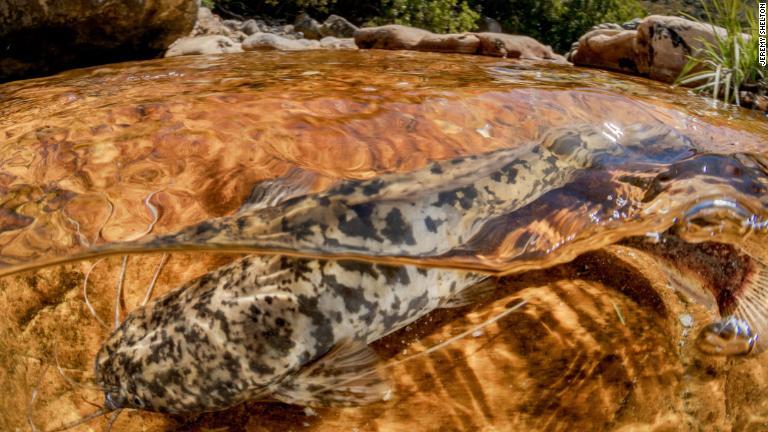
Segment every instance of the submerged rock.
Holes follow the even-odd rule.
[[[414,50],[419,51],[468,54],[475,54],[499,57],[539,60],[553,60],[557,62],[566,62],[562,56],[555,54],[549,46],[543,45],[531,37],[498,33],[481,33],[437,34],[421,29],[399,25],[386,25],[378,27],[363,28],[355,32],[354,37],[358,47],[364,49]]]
[[[43,1],[10,0],[0,3],[0,81],[43,75],[77,67],[153,57],[161,53],[176,39],[187,34],[194,26],[198,3],[193,0],[161,0],[149,2],[127,2],[115,0]]]

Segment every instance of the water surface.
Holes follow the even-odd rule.
[[[254,53],[209,57],[185,57],[77,70],[50,77],[0,85],[0,258],[5,272],[143,236],[170,234],[210,219],[234,214],[259,182],[279,178],[303,182],[307,192],[323,192],[345,180],[366,180],[390,173],[410,173],[436,161],[506,149],[525,151],[556,129],[588,124],[613,135],[638,124],[668,128],[690,140],[692,151],[640,162],[641,152],[596,168],[495,221],[479,242],[460,244],[463,254],[395,256],[386,251],[378,258],[510,273],[493,299],[468,310],[440,311],[374,345],[384,360],[403,358],[470,328],[519,298],[530,302],[522,311],[439,352],[396,367],[394,400],[367,407],[308,411],[287,405],[254,403],[223,413],[177,418],[135,412],[122,414],[112,430],[351,430],[401,430],[407,426],[428,430],[604,430],[759,429],[768,415],[768,404],[763,397],[768,381],[761,359],[731,360],[701,356],[692,345],[693,336],[717,314],[714,297],[692,271],[673,267],[646,250],[610,245],[622,238],[665,231],[698,204],[718,198],[735,204],[745,217],[765,218],[765,168],[768,125],[762,117],[741,109],[714,107],[702,99],[661,84],[608,72],[486,58],[373,50],[358,52]],[[47,429],[92,412],[102,396],[96,391],[70,387],[55,368],[54,351],[67,375],[77,380],[89,375],[94,354],[107,333],[83,305],[82,284],[93,259],[0,278],[0,430],[27,429],[28,417]],[[174,252],[160,278],[157,295],[234,258],[229,255]],[[120,259],[118,255],[100,262],[91,273],[89,294],[97,312],[109,323]],[[123,312],[136,308],[161,256],[157,254],[130,257]],[[625,182],[627,175],[659,180],[664,187],[650,200],[644,199],[652,183]],[[524,254],[517,239],[531,228],[543,240]],[[77,430],[106,429],[103,418]],[[305,253],[346,253],[320,246]],[[39,394],[29,416],[27,407],[36,388]],[[719,240],[739,243],[739,235],[725,235]]]

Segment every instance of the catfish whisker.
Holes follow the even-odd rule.
[[[109,327],[104,321],[96,312],[89,300],[87,292],[88,290],[88,280],[91,273],[97,264],[104,260],[106,258],[101,258],[92,264],[88,270],[85,275],[83,286],[83,295],[85,303],[87,307],[92,315],[102,327],[108,330]]]
[[[110,418],[108,422],[107,428],[107,432],[111,432],[112,428],[118,417],[122,412],[123,410],[121,409],[117,409],[119,410],[114,411]]]
[[[117,282],[116,289],[115,299],[114,318],[114,329],[116,330],[120,326],[121,320],[120,312],[123,294],[123,285],[125,278],[127,263],[128,255],[123,255],[122,258],[121,269],[119,277]]]
[[[104,228],[111,218],[114,212],[114,204],[110,200],[108,195],[102,194],[106,197],[106,201],[109,208],[109,212],[107,216],[99,229],[93,242],[95,245],[100,239],[104,239],[103,232]]]
[[[60,364],[58,353],[58,339],[55,339],[53,346],[54,355],[54,359],[58,373],[67,384],[71,388],[74,390],[78,387],[91,390],[101,391],[104,390],[100,387],[86,385],[75,381],[71,378],[65,374]]]
[[[160,191],[154,191],[149,194],[143,201],[143,203],[149,210],[153,218],[152,220],[144,232],[135,235],[127,239],[124,239],[124,241],[134,241],[139,239],[151,233],[159,219],[159,213],[157,207],[153,204],[151,202],[152,197]]]
[[[146,305],[150,299],[160,273],[168,258],[168,253],[163,253],[161,260],[156,269],[147,291],[140,305],[142,307]]]
[[[102,409],[103,407],[85,398],[84,396],[80,395],[80,399],[84,402],[98,409]]]
[[[106,415],[111,412],[113,412],[102,407],[94,412],[79,419],[65,424],[53,429],[46,431],[49,432],[62,432],[72,428],[88,422],[96,418]]]
[[[44,364],[37,383],[32,390],[30,398],[27,405],[27,421],[32,431],[33,432],[39,432],[39,430],[36,426],[33,419],[34,410],[34,406],[38,398],[39,390],[46,372],[47,372],[48,365]]]
[[[498,321],[512,313],[518,310],[527,303],[527,299],[522,301],[491,318],[445,341],[423,351],[400,360],[389,363],[383,366],[382,369],[390,369],[398,365],[432,353],[452,343],[484,328]],[[343,385],[347,383],[355,381],[366,376],[376,374],[378,370],[371,370],[334,384],[333,387]],[[316,394],[328,390],[331,386],[326,386],[311,392],[311,394]]]
[[[483,329],[488,326],[500,320],[513,312],[518,310],[527,303],[527,300],[523,300],[510,308],[468,330],[450,338],[449,339],[426,350],[400,360],[385,365],[384,368],[390,368],[403,363],[432,353],[454,342]]]

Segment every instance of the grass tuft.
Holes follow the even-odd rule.
[[[705,39],[701,39],[702,49],[690,56],[675,84],[680,85],[695,85],[694,91],[711,95],[715,99],[730,103],[741,104],[739,90],[749,86],[766,88],[765,70],[758,64],[759,44],[759,29],[754,9],[741,0],[712,0],[710,6],[703,2],[707,25],[711,25],[714,36],[714,42]],[[716,30],[718,26],[725,28],[725,34]]]

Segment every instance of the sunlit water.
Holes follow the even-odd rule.
[[[404,358],[470,328],[519,298],[529,301],[523,310],[438,352],[392,368],[396,391],[391,401],[366,407],[309,411],[281,404],[249,404],[225,413],[179,418],[136,412],[122,414],[112,430],[212,430],[401,430],[405,427],[433,430],[601,430],[759,429],[768,415],[768,402],[759,396],[768,385],[760,359],[730,360],[700,355],[692,345],[698,329],[716,317],[721,286],[697,264],[679,264],[696,253],[651,241],[665,233],[693,242],[713,240],[731,245],[727,251],[763,257],[768,125],[762,117],[739,109],[718,108],[679,89],[605,72],[476,57],[369,51],[189,57],[78,70],[53,77],[0,85],[0,259],[6,272],[123,246],[121,242],[167,235],[162,241],[139,244],[138,249],[222,249],[333,255],[508,273],[494,299],[473,308],[438,312],[374,345],[383,359]],[[420,184],[416,193],[382,196],[415,203],[451,183],[450,174],[426,178],[416,174],[433,162],[478,154],[477,168],[494,164],[495,150],[530,159],[533,149],[577,126],[593,128],[622,150],[594,159],[547,187],[527,182],[514,186],[532,194],[515,206],[469,206],[467,220],[450,231],[459,235],[367,246],[291,236],[275,242],[276,227],[254,232],[220,231],[215,239],[181,230],[219,217],[223,228],[261,181],[280,178],[304,193],[332,192],[342,180],[382,179],[396,191]],[[0,430],[28,429],[28,418],[43,429],[82,417],[102,403],[99,391],[71,387],[56,369],[54,350],[66,375],[78,380],[89,375],[95,351],[107,334],[85,307],[81,286],[92,259],[5,277],[0,284]],[[157,295],[230,260],[232,256],[175,251],[160,276]],[[91,272],[89,293],[97,313],[110,324],[120,257],[111,256]],[[161,255],[131,256],[127,272],[124,312],[138,306]],[[298,199],[278,209],[311,221],[324,216]],[[676,139],[643,141],[637,127],[671,131]],[[475,184],[493,173],[472,169],[462,181]],[[105,418],[79,428],[106,428]],[[566,160],[560,172],[575,167]]]

